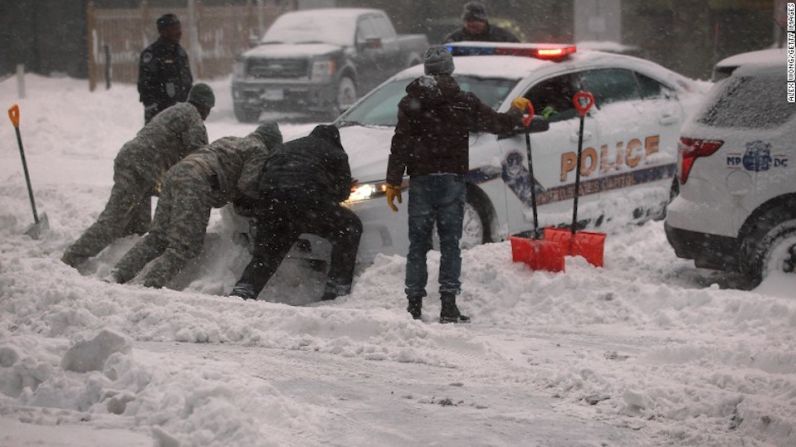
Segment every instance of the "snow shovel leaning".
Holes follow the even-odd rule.
[[[45,232],[49,229],[48,219],[45,213],[40,216],[38,215],[25,156],[19,127],[20,121],[20,115],[19,106],[15,104],[8,111],[9,117],[15,129],[19,149],[25,177],[29,197],[32,209],[34,219],[34,223],[26,229],[25,234],[29,236],[33,239],[37,239]]]
[[[533,167],[530,134],[530,127],[535,114],[533,105],[529,103],[528,112],[523,118],[523,123],[526,128],[525,137],[531,193],[534,230],[531,238],[511,237],[512,258],[514,262],[523,262],[533,270],[544,270],[554,272],[563,271],[565,266],[564,253],[560,244],[554,241],[540,239],[539,235],[536,195],[536,185]]]
[[[592,266],[602,267],[604,259],[604,245],[606,234],[597,232],[577,231],[577,216],[583,141],[584,125],[585,116],[594,104],[594,96],[588,91],[578,91],[573,98],[573,103],[580,117],[576,172],[572,223],[570,228],[545,228],[544,233],[545,240],[556,241],[560,244],[565,253],[571,256],[583,256]]]

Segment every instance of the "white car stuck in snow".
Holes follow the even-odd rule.
[[[470,170],[466,177],[468,190],[462,247],[503,240],[509,235],[531,230],[530,184],[536,185],[541,225],[566,223],[571,215],[577,159],[578,123],[571,97],[579,90],[592,91],[597,103],[586,118],[581,172],[580,213],[584,223],[599,226],[624,216],[626,220],[647,218],[665,207],[676,166],[677,140],[685,111],[680,99],[697,89],[694,82],[647,60],[595,51],[577,51],[574,46],[523,44],[488,44],[466,43],[450,45],[456,68],[453,75],[464,91],[470,91],[500,112],[508,111],[512,97],[523,96],[530,98],[538,114],[545,113],[549,118],[549,131],[531,134],[536,181],[530,182],[524,135],[471,134],[470,146]],[[424,73],[422,64],[400,72],[369,93],[336,120],[354,177],[360,181],[348,203],[361,218],[365,227],[358,258],[371,259],[376,253],[405,254],[408,246],[406,206],[393,214],[384,202],[383,190],[390,145],[397,119],[397,106],[410,82]]]
[[[666,219],[667,238],[679,257],[694,260],[696,266],[744,273],[755,283],[771,273],[793,273],[796,269],[796,128],[796,104],[787,101],[785,51],[774,51],[756,55],[714,87],[702,108],[684,128],[680,142],[680,194],[669,206]]]

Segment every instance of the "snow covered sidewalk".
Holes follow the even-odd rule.
[[[464,255],[462,308],[474,316],[472,325],[441,325],[433,321],[440,308],[434,293],[426,301],[425,322],[412,321],[404,310],[402,257],[380,257],[357,276],[353,294],[334,302],[297,307],[285,304],[316,293],[318,274],[303,271],[300,262],[290,262],[267,292],[269,301],[245,302],[225,296],[248,259],[244,249],[232,243],[217,214],[212,221],[204,258],[183,275],[183,292],[106,284],[99,280],[136,238],[116,242],[81,274],[58,262],[61,252],[94,218],[108,197],[113,156],[143,121],[133,88],[121,86],[89,95],[83,81],[30,77],[30,98],[22,102],[22,128],[39,206],[50,215],[52,231],[40,242],[21,235],[31,216],[10,123],[0,124],[0,207],[0,445],[115,445],[206,446],[330,445],[787,446],[796,445],[796,307],[789,279],[774,278],[754,292],[718,289],[710,275],[675,257],[658,223],[615,229],[608,237],[605,269],[593,269],[581,259],[568,259],[567,274],[534,273],[511,263],[508,242],[469,249]],[[233,122],[227,83],[214,83],[220,100],[208,123],[210,138],[248,133],[252,127]],[[14,103],[12,81],[0,82],[0,104]],[[436,282],[437,253],[430,254],[430,285]],[[284,133],[299,135],[312,125],[287,126]]]

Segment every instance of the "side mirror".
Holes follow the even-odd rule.
[[[528,133],[537,133],[544,132],[549,130],[549,124],[548,120],[540,116],[535,116],[531,122],[531,124],[528,129]],[[519,132],[522,133],[524,132]]]
[[[365,42],[365,48],[370,49],[381,49],[383,46],[381,38],[375,37],[373,38],[367,38]]]
[[[248,41],[250,49],[255,47],[258,46],[260,38],[253,32],[251,33],[250,33]]]
[[[544,118],[540,116],[535,116],[528,127],[517,127],[513,129],[509,133],[505,134],[500,134],[498,137],[499,140],[527,133],[540,133],[549,130],[549,122]]]

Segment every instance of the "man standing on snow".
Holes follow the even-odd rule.
[[[502,28],[495,26],[489,24],[485,6],[481,3],[476,1],[472,1],[465,4],[462,15],[463,27],[446,36],[443,42],[479,41],[490,42],[519,42],[519,39],[510,32]]]
[[[135,138],[125,143],[114,161],[114,182],[108,202],[94,224],[85,231],[81,237],[66,250],[61,260],[68,265],[76,268],[91,257],[97,254],[116,239],[134,233],[144,234],[148,229],[149,222],[143,227],[131,232],[130,223],[149,203],[150,198],[156,191],[165,172],[184,157],[208,143],[207,133],[203,122],[207,117],[215,103],[213,91],[207,84],[199,83],[190,90],[187,103],[180,103],[168,108],[141,129]]]
[[[153,262],[142,277],[142,284],[147,287],[161,288],[182,270],[187,262],[201,253],[211,209],[221,207],[240,198],[247,185],[241,186],[240,181],[258,177],[267,155],[282,143],[282,135],[276,122],[267,122],[245,138],[233,137],[224,137],[188,156],[171,168],[165,176],[152,228],[117,264],[112,273],[114,282],[124,283],[136,276],[148,263]]]
[[[138,91],[145,108],[145,123],[147,123],[156,115],[167,108],[177,103],[186,101],[193,82],[187,53],[179,44],[182,35],[180,22],[175,14],[166,14],[157,19],[156,24],[160,37],[143,51],[140,56],[139,68]]]
[[[350,293],[362,227],[361,220],[350,210],[339,204],[349,198],[352,182],[348,158],[341,143],[338,129],[331,125],[319,125],[306,137],[287,142],[274,152],[265,163],[260,183],[262,201],[256,215],[260,224],[255,238],[253,258],[230,294],[246,299],[256,299],[259,294],[298,238],[302,233],[311,233],[328,240],[332,246],[331,264],[327,282],[322,300],[331,300]]]
[[[480,131],[495,133],[507,133],[522,123],[522,111],[527,109],[528,99],[516,98],[509,113],[498,113],[480,101],[474,94],[463,92],[453,77],[454,65],[453,58],[443,46],[429,47],[424,56],[425,75],[406,86],[407,95],[399,102],[398,120],[392,142],[386,177],[386,194],[388,206],[397,212],[394,200],[402,203],[401,188],[404,171],[409,174],[408,234],[410,243],[406,269],[405,290],[408,301],[407,309],[414,319],[421,319],[422,300],[426,293],[427,274],[426,255],[431,248],[432,232],[435,222],[438,230],[441,254],[439,278],[441,301],[440,323],[468,322],[468,317],[461,314],[456,304],[456,295],[460,293],[461,256],[459,242],[461,238],[466,189],[464,176],[469,168],[469,133]]]

